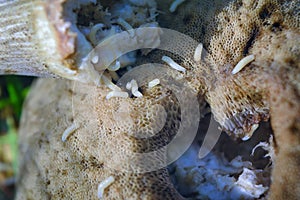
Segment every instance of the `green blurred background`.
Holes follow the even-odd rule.
[[[0,200],[10,200],[14,199],[15,189],[15,177],[17,169],[18,163],[17,159],[18,157],[18,131],[20,119],[22,112],[22,106],[26,96],[28,92],[33,79],[32,77],[20,76],[0,76]]]

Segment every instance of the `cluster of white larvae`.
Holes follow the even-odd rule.
[[[240,60],[239,62],[234,68],[232,71],[232,74],[235,74],[242,70],[243,68],[255,59],[254,55],[249,55]],[[194,54],[194,61],[198,62],[201,60],[201,56],[203,47],[203,45],[201,42],[197,47]],[[174,0],[169,9],[170,12],[175,12],[178,6],[185,2],[187,0]],[[182,69],[179,65],[169,58],[163,58],[164,61],[168,62],[168,64],[174,66],[174,68],[180,71],[185,71],[185,69]]]
[[[121,88],[120,88],[114,84],[105,77],[103,77],[105,80],[110,81],[105,83],[112,91],[109,92],[106,96],[106,98],[107,100],[113,97],[117,97],[128,98],[129,96],[128,92],[122,91]],[[143,97],[143,94],[137,89],[139,88],[138,85],[137,81],[134,79],[131,80],[131,81],[126,84],[126,89],[131,92],[134,97],[141,98]],[[161,84],[160,83],[159,79],[154,79],[148,83],[148,87],[151,88],[159,84]]]
[[[243,68],[253,61],[254,61],[255,58],[254,55],[249,55],[245,57],[238,62],[234,68],[231,73],[234,75],[235,74],[242,70]],[[196,48],[194,54],[194,61],[196,62],[200,62],[201,60],[202,53],[203,49],[203,45],[201,42]]]
[[[103,80],[105,85],[109,87],[112,91],[107,94],[106,99],[109,99],[113,97],[121,97],[125,98],[129,97],[128,93],[123,91],[117,86],[112,83],[109,79],[104,76],[103,75]],[[186,69],[177,63],[171,58],[167,56],[163,56],[161,61],[163,61],[172,68],[180,72],[186,73]],[[132,80],[126,84],[126,88],[127,90],[131,90],[132,95],[135,97],[141,98],[143,96],[141,92],[138,91],[138,85],[135,79]],[[198,63],[201,59],[203,45],[201,42],[196,48],[194,54],[194,60]],[[148,83],[148,87],[151,88],[159,84],[160,83],[159,79],[154,79]],[[98,57],[96,57],[94,61],[98,62]]]
[[[123,30],[121,28],[128,31],[134,28],[125,20],[120,16],[116,21],[117,25],[112,25],[110,29],[105,29],[105,25],[101,23],[93,25],[86,36],[95,46],[99,43],[99,31],[101,38],[105,38],[113,35]],[[114,97],[129,98],[129,92],[136,98],[142,98],[143,94],[138,90],[139,87],[137,82],[134,78],[126,84],[126,89],[130,92],[122,91],[121,88],[114,84],[110,78],[103,74],[101,80],[111,91],[106,95],[106,99],[108,100]],[[113,78],[111,79],[118,80],[120,76],[115,72],[126,65],[129,71],[130,69],[129,65],[135,62],[136,58],[136,52],[132,52],[115,60],[114,64],[107,67],[108,75]],[[112,175],[107,178],[99,183],[97,195],[99,199],[102,199],[104,194],[105,189],[111,185],[116,180]],[[254,60],[254,55],[249,55],[241,60],[234,68],[231,73],[235,74],[242,70],[245,66]],[[177,63],[171,58],[167,56],[163,56],[161,61],[163,61],[172,68],[182,73],[186,73],[186,69]],[[78,125],[74,123],[69,127],[65,130],[62,136],[62,141],[65,142],[69,136],[73,133],[78,129]],[[200,63],[203,49],[203,45],[201,42],[196,48],[194,54],[194,61]],[[171,12],[175,12],[179,5],[185,2],[185,0],[176,0],[170,5],[169,10]],[[148,83],[148,88],[152,88],[160,84],[160,80],[157,78]],[[137,5],[142,4],[147,4],[147,1],[141,1],[129,0],[129,2]],[[100,58],[97,55],[92,58],[91,62],[94,64],[98,63]],[[151,15],[151,18],[155,18],[157,14],[154,11]],[[265,149],[265,144],[261,143],[255,148],[261,146]],[[106,11],[107,16],[111,14]]]
[[[105,76],[101,79],[104,81],[105,85],[109,87],[112,91],[107,94],[106,99],[109,99],[113,97],[121,97],[125,98],[129,97],[129,93],[122,91],[119,87],[114,84]],[[245,177],[248,179],[250,175],[252,181],[256,181],[256,175],[250,169],[244,168],[242,175],[238,178],[237,186],[242,187],[240,188],[246,187],[252,184],[244,181]],[[112,184],[115,180],[113,176],[109,176],[109,177],[101,182],[98,186],[98,190],[97,194],[99,199],[103,199],[104,190]],[[126,84],[126,89],[131,91],[132,95],[138,98],[143,97],[143,94],[138,90],[138,86],[137,81],[133,79]],[[238,72],[244,68],[248,64],[254,60],[254,55],[249,55],[241,60],[235,67],[232,72],[233,75]],[[185,68],[181,66],[169,57],[163,55],[162,60],[174,69],[184,73],[187,72]],[[62,141],[65,142],[68,137],[79,128],[76,124],[73,124],[65,130],[62,136]],[[201,56],[203,47],[204,46],[200,43],[195,50],[194,59],[197,63],[201,60]],[[248,194],[258,196],[265,192],[266,188],[259,185],[254,185],[260,190],[256,192],[258,193],[253,192],[253,194]],[[148,83],[148,88],[152,88],[160,84],[160,79],[154,79]],[[264,149],[269,150],[269,145],[266,143],[260,143],[253,149],[252,154],[253,154],[255,150],[259,147],[263,147]],[[273,157],[274,152],[270,151],[272,153],[265,155]],[[97,62],[98,58],[96,57],[93,62]]]
[[[106,95],[106,99],[108,100],[113,97],[129,98],[129,93],[125,91],[122,91],[122,89],[113,83],[109,78],[104,75],[101,78],[103,82],[111,91]],[[234,74],[238,73],[240,71],[247,65],[255,59],[254,55],[248,55],[239,61],[232,71],[231,73]],[[131,81],[126,84],[126,89],[131,92],[134,97],[141,98],[143,97],[143,95],[138,89],[139,87],[137,82],[134,78]],[[171,58],[167,56],[162,56],[162,60],[172,68],[180,72],[186,73],[186,69],[177,63]],[[62,136],[62,141],[65,142],[68,137],[78,128],[78,126],[74,124],[73,124],[65,130]],[[194,52],[194,61],[196,62],[200,62],[201,60],[202,53],[203,49],[203,44],[199,43]],[[150,88],[155,87],[155,86],[160,84],[160,80],[158,79],[154,79],[148,83],[148,88]],[[114,65],[109,67],[109,70],[113,71],[117,71],[120,67],[120,63],[117,59]],[[94,56],[92,59],[92,63],[96,63],[100,60],[98,56]]]
[[[145,27],[149,26],[154,27],[159,25],[155,22],[155,18],[157,15],[156,8],[156,4],[154,0],[141,1],[133,0],[128,0],[128,1],[125,7],[121,4],[112,9],[112,13],[109,13],[107,9],[102,11],[101,15],[106,16],[110,18],[113,15],[121,14],[108,29],[104,23],[98,23],[88,27],[84,26],[79,27],[80,30],[89,41],[95,46],[103,40],[120,32],[124,29],[126,31],[132,30],[134,28],[125,20],[133,20],[132,23],[137,23],[132,15],[139,6],[143,7],[138,11],[142,12],[140,16],[146,17],[145,13],[149,11],[149,18],[141,19],[139,20],[147,24],[140,24],[140,26]],[[122,91],[122,89],[113,83],[111,79],[115,80],[116,82],[119,78],[117,71],[125,66],[129,72],[131,68],[131,64],[135,63],[136,59],[136,52],[130,52],[116,59],[114,63],[106,67],[106,74],[99,76],[93,67],[89,68],[90,70],[89,74],[96,76],[92,79],[97,81],[97,85],[101,82],[111,90],[106,96],[106,99],[109,99],[113,97],[129,98],[129,93],[125,91]],[[132,94],[135,97],[141,98],[144,95],[138,90],[138,86],[137,81],[133,79],[127,84],[127,88]],[[73,133],[78,129],[78,125],[73,124],[65,130],[62,136],[62,141],[65,142],[69,136]],[[91,59],[91,64],[97,64],[101,59],[99,55],[94,55]],[[156,86],[160,83],[159,79],[156,79],[148,83],[149,88]],[[168,62],[171,67],[175,66],[174,62],[169,57]],[[181,67],[181,71],[186,70]],[[153,37],[157,37],[155,34]],[[150,10],[145,10],[146,8]]]

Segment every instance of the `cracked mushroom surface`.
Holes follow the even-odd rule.
[[[188,46],[187,41],[170,39],[165,42],[182,49],[184,56],[156,50],[146,51],[139,50],[127,54],[114,65],[104,69],[98,68],[104,72],[104,84],[100,86],[85,85],[67,80],[51,79],[41,79],[34,85],[24,107],[20,132],[20,174],[18,178],[18,186],[17,199],[186,199],[300,199],[300,170],[299,166],[300,150],[300,69],[299,62],[300,56],[299,1],[274,1],[269,0],[251,1],[184,1],[177,5],[172,1],[143,1],[125,0],[116,2],[104,1],[80,1],[76,4],[72,1],[57,1],[58,7],[68,12],[64,13],[65,21],[76,36],[77,44],[93,45],[94,40],[100,41],[120,31],[126,31],[129,26],[136,28],[144,25],[169,28],[184,33],[203,45],[205,56],[205,63],[195,60],[195,47]],[[153,87],[141,87],[134,90],[131,84],[131,96],[125,97],[115,88],[113,83],[141,63],[149,61],[163,63],[161,59],[165,54],[187,71],[177,72],[165,64],[169,71],[170,76],[176,77],[199,98],[196,109],[205,114],[207,101],[214,118],[224,132],[214,149],[203,159],[198,158],[198,151],[205,135],[208,113],[199,122],[198,134],[189,150],[178,160],[166,167],[144,173],[123,171],[131,168],[130,152],[147,152],[165,145],[173,138],[180,126],[182,106],[172,91],[160,84]],[[166,155],[152,154],[154,162],[163,162]],[[151,135],[158,130],[158,134],[148,140],[131,136],[137,135]],[[80,61],[85,54],[79,51],[79,45],[76,60]],[[248,56],[253,57],[247,63],[239,62]],[[162,115],[166,119],[164,126],[160,127]],[[264,144],[264,150],[251,151]],[[113,98],[106,98],[109,93],[114,91]],[[61,27],[54,22],[53,27]],[[65,143],[61,138],[65,134]],[[72,11],[69,16],[70,6]]]

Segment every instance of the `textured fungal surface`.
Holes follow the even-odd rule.
[[[145,173],[143,174],[126,172],[112,168],[110,162],[119,162],[124,154],[132,149],[138,150],[145,147],[145,143],[142,147],[140,142],[130,141],[126,136],[126,132],[139,126],[129,122],[121,116],[121,110],[125,108],[127,112],[134,114],[134,103],[123,98],[106,101],[105,94],[109,91],[105,88],[96,88],[91,86],[83,89],[88,89],[90,95],[86,96],[86,90],[80,91],[73,91],[74,83],[61,80],[41,80],[34,85],[38,90],[47,88],[47,92],[50,98],[46,101],[43,101],[43,95],[33,95],[28,102],[29,110],[24,115],[27,124],[37,124],[36,129],[32,130],[32,126],[24,127],[21,140],[32,141],[32,144],[26,143],[20,147],[22,154],[27,156],[21,166],[22,172],[19,191],[17,199],[45,199],[49,198],[60,199],[84,199],[88,197],[90,199],[97,199],[98,185],[110,176],[114,177],[114,182],[106,188],[102,197],[112,199],[142,199],[146,198],[151,199],[157,199],[161,198],[172,199],[180,199],[180,195],[170,182],[168,173],[166,169]],[[63,143],[60,138],[65,129],[77,121],[73,117],[71,100],[73,95],[77,95],[79,101],[83,101],[82,107],[77,111],[82,111],[85,118],[82,125],[68,138],[67,142]],[[97,106],[86,106],[86,102],[90,103],[96,99],[100,100]],[[107,157],[113,155],[110,151],[123,152],[110,159]],[[151,110],[149,114],[152,120],[155,120],[155,110]],[[119,168],[124,168],[126,163],[121,162]],[[54,123],[56,124],[54,129],[49,129]],[[120,110],[119,114],[114,113],[115,110]],[[141,118],[139,123],[145,123]],[[43,127],[37,126],[41,123]],[[32,140],[35,136],[37,140]],[[47,120],[51,118],[56,120]]]
[[[88,52],[101,41],[119,32],[141,27],[162,27],[176,30],[191,37],[203,46],[199,59],[195,59],[197,45],[192,47],[184,40],[169,38],[159,42],[159,31],[149,36],[151,43],[168,43],[173,48],[182,49],[182,56],[154,49],[146,49],[130,52],[121,57],[110,66],[96,66],[94,70],[87,69],[88,74],[95,74],[95,70],[104,74],[96,87],[93,79],[88,84],[56,79],[40,80],[36,82],[24,106],[20,136],[20,172],[17,199],[110,199],[300,199],[300,189],[300,84],[300,34],[299,1],[252,0],[220,1],[176,1],[178,6],[170,7],[174,1],[125,1],[80,1],[76,3],[72,1],[59,2],[57,6],[64,10],[62,14],[72,33],[76,35],[76,43],[78,52],[69,57],[78,67]],[[130,156],[132,152],[147,153],[167,145],[175,136],[180,127],[184,110],[198,110],[204,118],[200,120],[197,136],[188,151],[178,160],[166,167],[142,173],[137,166],[143,166],[140,160]],[[181,84],[187,89],[179,92],[186,97],[183,103],[190,101],[190,93],[197,97],[197,102],[184,109],[175,92],[164,86],[162,77],[152,88],[144,85],[133,86],[131,79],[138,80],[139,77],[133,77],[125,83],[130,83],[127,97],[119,87],[114,84],[138,65],[149,62],[162,63],[167,70],[166,72],[149,68],[154,73],[164,72],[177,81],[174,88]],[[209,115],[212,115],[223,132],[219,141],[212,151],[205,158],[198,158],[198,152],[209,123]],[[150,165],[164,162],[168,154],[152,154]],[[103,58],[93,57],[92,63],[96,63]],[[57,29],[61,25],[59,20],[54,25]],[[239,62],[249,55],[247,62]],[[209,106],[211,114],[206,114]],[[64,36],[73,36],[60,32]],[[194,124],[193,119],[187,124]]]

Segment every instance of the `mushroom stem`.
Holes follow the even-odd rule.
[[[8,1],[0,0],[0,74],[12,74],[27,75],[43,77],[61,77],[73,80],[78,80],[84,82],[95,82],[95,75],[91,75],[96,72],[91,66],[79,67],[84,56],[90,52],[91,48],[90,44],[85,41],[78,41],[81,36],[81,32],[77,31],[76,24],[77,17],[73,10],[66,6],[68,1],[56,0],[14,0]],[[80,6],[80,2],[73,6]],[[69,19],[71,15],[72,19]]]
[[[300,199],[300,186],[299,182],[300,178],[300,170],[299,166],[300,160],[300,109],[299,101],[300,101],[299,93],[295,87],[291,84],[284,85],[284,83],[273,78],[274,81],[270,84],[270,97],[271,121],[274,132],[276,144],[275,155],[276,153],[274,168],[272,174],[272,183],[270,191],[269,199],[283,199],[287,197],[290,199]]]

